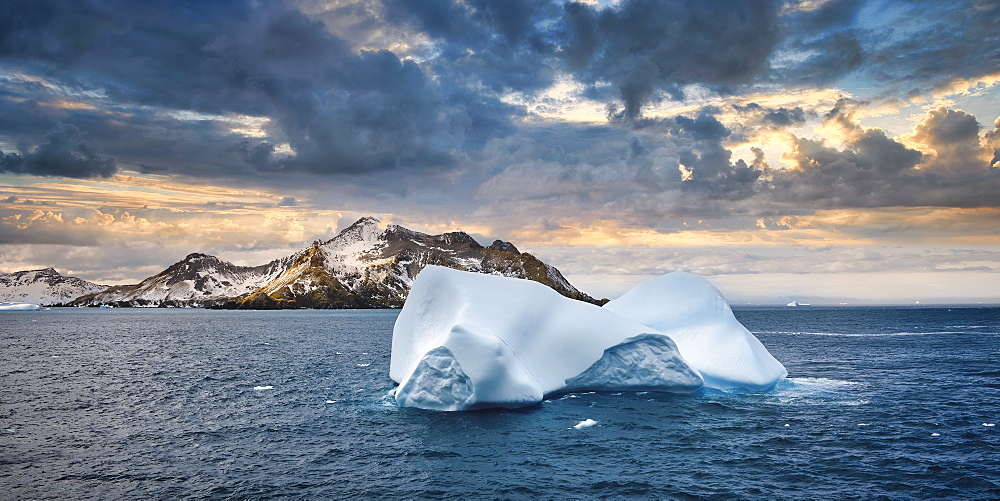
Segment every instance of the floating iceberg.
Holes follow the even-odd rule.
[[[33,303],[17,302],[0,302],[0,311],[33,311],[40,310],[41,306],[37,304]]]
[[[753,390],[766,390],[788,375],[784,366],[773,357],[754,335],[742,326],[734,316],[728,304],[716,288],[703,278],[689,273],[675,272],[640,283],[618,298],[607,303],[603,308],[639,322],[669,336],[676,344],[683,358],[701,373],[707,386],[722,389],[742,388]]]
[[[702,377],[680,355],[673,340],[650,327],[603,308],[564,297],[548,287],[532,281],[459,271],[430,265],[418,275],[394,326],[389,376],[399,384],[394,395],[400,406],[449,411],[493,407],[520,407],[540,402],[546,393],[576,390],[652,390],[689,393],[703,385]]]

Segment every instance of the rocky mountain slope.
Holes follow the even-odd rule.
[[[486,248],[462,231],[429,236],[394,224],[383,229],[376,218],[362,218],[330,240],[314,242],[311,246],[288,257],[258,267],[240,267],[203,254],[192,254],[162,272],[135,285],[113,287],[99,293],[81,297],[74,303],[79,305],[154,306],[162,305],[265,309],[302,308],[390,308],[401,307],[417,274],[429,263],[464,270],[533,280],[544,284],[568,297],[590,302],[597,302],[572,286],[557,269],[526,253],[520,253],[513,244],[498,240]]]
[[[108,287],[77,278],[62,275],[52,268],[37,270],[19,271],[12,273],[0,273],[0,302],[26,302],[49,306],[66,304],[80,296],[104,290]]]

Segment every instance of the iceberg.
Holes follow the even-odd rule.
[[[37,304],[33,303],[19,302],[0,302],[0,311],[33,311],[40,310],[41,306]]]
[[[540,402],[546,395],[563,391],[592,390],[650,390],[683,393],[693,392],[704,384],[701,375],[680,355],[674,340],[655,329],[605,308],[566,298],[548,287],[533,281],[461,271],[430,265],[418,275],[393,329],[389,376],[400,385],[393,392],[399,406],[448,411],[496,407],[522,407]]]
[[[683,358],[700,372],[706,386],[721,389],[744,389],[761,391],[769,389],[788,375],[785,367],[771,355],[761,342],[736,319],[730,307],[719,291],[706,280],[690,273],[674,272],[638,284],[620,297],[605,304],[603,308],[646,325],[670,337],[676,344]]]

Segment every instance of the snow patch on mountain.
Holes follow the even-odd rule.
[[[100,285],[74,277],[62,275],[52,268],[47,269],[19,271],[12,273],[0,273],[0,302],[22,302],[49,305],[65,304],[82,295],[94,293],[106,289],[107,285]]]

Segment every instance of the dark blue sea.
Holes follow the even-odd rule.
[[[1000,499],[1000,383],[1000,308],[737,308],[737,316],[787,367],[790,379],[766,394],[708,392],[682,396],[652,393],[585,393],[561,395],[528,409],[441,413],[394,407],[389,395],[389,348],[396,311],[225,311],[178,309],[68,309],[0,313],[0,499],[346,498],[575,499],[597,498],[930,499]],[[573,428],[586,418],[598,421],[593,427]]]

